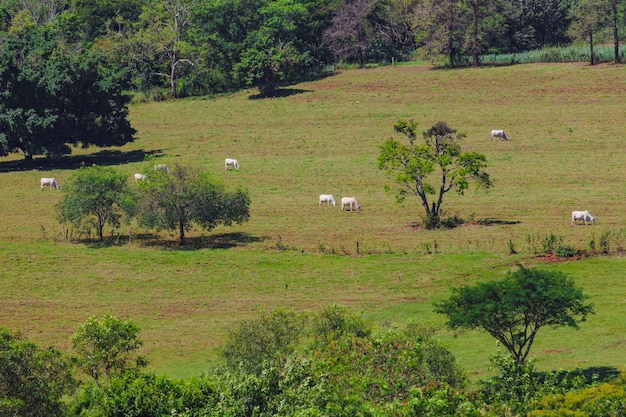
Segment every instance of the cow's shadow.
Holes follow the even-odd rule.
[[[6,161],[0,162],[0,172],[28,171],[35,170],[43,171],[56,170],[73,170],[85,166],[90,166],[94,164],[103,166],[106,165],[120,165],[130,163],[142,162],[149,158],[163,155],[163,150],[153,150],[147,151],[142,149],[129,151],[113,150],[108,150],[104,149],[92,154],[82,155],[70,155],[57,158],[35,157],[32,161],[28,162],[24,160]]]

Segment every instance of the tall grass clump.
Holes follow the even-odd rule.
[[[500,64],[516,64],[539,63],[560,63],[583,62],[589,61],[589,47],[586,45],[560,47],[553,47],[517,53],[497,54],[488,54],[481,56],[481,62],[485,63]],[[595,62],[611,62],[614,58],[614,51],[613,46],[594,46]],[[623,60],[626,56],[626,48],[620,48],[619,55]]]

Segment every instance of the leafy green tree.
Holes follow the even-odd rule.
[[[299,2],[292,0],[278,0],[269,2],[258,11],[263,20],[259,28],[248,33],[244,43],[245,47],[241,54],[240,61],[233,67],[239,78],[245,81],[246,85],[259,87],[261,97],[271,97],[276,96],[281,83],[294,80],[294,71],[299,75],[298,69],[303,69],[309,67],[311,60],[310,53],[298,37],[299,27],[308,22],[308,10]]]
[[[404,330],[390,329],[379,330],[363,337],[348,333],[334,339],[329,339],[326,344],[316,344],[312,356],[319,373],[328,375],[331,385],[337,388],[343,397],[350,398],[358,398],[370,404],[386,404],[402,401],[409,396],[412,391],[428,385],[440,383],[459,388],[464,386],[465,378],[461,369],[449,351],[434,339],[434,331],[424,326],[413,324]]]
[[[101,54],[73,45],[64,43],[57,28],[53,25],[35,25],[31,18],[21,15],[22,21],[14,21],[12,29],[0,38],[0,146],[0,157],[21,150],[27,163],[37,154],[55,157],[72,152],[68,145],[87,147],[92,145],[101,147],[120,146],[132,141],[135,132],[126,118],[128,112],[127,105],[130,99],[124,90],[129,86],[126,71],[111,67]]]
[[[193,224],[197,224],[205,230],[211,230],[221,224],[230,226],[233,222],[240,224],[249,219],[249,211],[250,199],[247,193],[239,188],[233,192],[228,191],[209,176],[195,168],[176,164],[170,174],[160,170],[151,176],[150,180],[141,184],[142,190],[139,205],[139,220],[141,224],[146,226],[179,231],[179,244],[184,245],[185,233]]]
[[[323,345],[340,338],[347,334],[351,334],[357,337],[365,337],[369,335],[371,331],[359,316],[348,311],[347,307],[336,304],[333,304],[322,309],[318,314],[313,317],[312,324],[312,332],[314,339],[314,346],[319,344]]]
[[[103,228],[107,224],[117,228],[124,213],[132,213],[135,199],[134,195],[128,184],[127,174],[117,172],[114,168],[95,165],[89,167],[81,167],[68,181],[64,187],[65,197],[57,204],[57,217],[62,222],[68,221],[77,228],[86,228],[95,227],[100,241],[103,241]]]
[[[449,299],[435,305],[436,312],[447,316],[449,327],[453,329],[469,329],[482,328],[499,341],[511,354],[516,363],[524,363],[538,332],[543,326],[558,327],[568,326],[578,330],[578,322],[586,320],[586,316],[593,313],[592,305],[584,302],[587,297],[575,285],[573,280],[562,272],[520,267],[517,271],[511,272],[501,281],[482,282],[472,286],[453,288]]]
[[[285,357],[292,354],[305,326],[307,318],[305,314],[300,314],[278,310],[270,313],[264,312],[256,319],[242,320],[230,333],[227,341],[222,350],[222,354],[226,361],[227,366],[231,369],[241,369],[245,372],[259,375],[264,361],[272,361],[278,357]]]
[[[479,186],[488,188],[492,185],[489,175],[485,172],[486,156],[473,152],[462,153],[459,141],[465,136],[452,129],[443,122],[439,122],[423,133],[424,143],[417,143],[417,122],[400,120],[394,126],[394,130],[405,135],[408,140],[408,146],[393,138],[389,138],[380,148],[381,152],[378,158],[378,168],[386,171],[399,187],[396,197],[398,202],[402,202],[408,194],[419,196],[425,212],[427,228],[437,228],[440,223],[440,211],[444,194],[453,190],[462,196],[472,180]],[[432,174],[439,175],[440,183],[436,185],[426,182]],[[428,195],[436,195],[436,200],[429,204]]]
[[[146,366],[147,362],[142,356],[134,354],[142,345],[142,341],[138,338],[139,328],[132,320],[121,320],[108,314],[100,319],[94,316],[91,317],[80,326],[70,339],[79,367],[94,379],[100,387],[101,377],[109,378],[114,375],[120,375],[127,370],[135,370]]]
[[[13,334],[6,329],[0,328],[0,415],[5,416],[36,417],[43,416],[60,416],[65,415],[62,397],[72,392],[75,383],[69,361],[64,358],[59,351],[52,347],[42,350],[33,343],[23,339],[19,333]]]

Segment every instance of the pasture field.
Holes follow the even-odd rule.
[[[24,169],[17,164],[21,154],[0,159],[0,255],[4,265],[0,273],[0,326],[18,330],[35,342],[69,350],[69,336],[91,315],[111,314],[134,320],[142,329],[143,350],[153,370],[181,378],[212,368],[218,359],[217,350],[235,322],[277,308],[315,312],[333,302],[347,305],[377,327],[401,326],[412,320],[427,321],[442,329],[439,334],[474,380],[488,373],[489,355],[495,352],[495,340],[479,331],[454,334],[444,328],[444,318],[433,314],[432,303],[448,296],[448,288],[501,277],[518,263],[561,270],[572,276],[594,303],[596,312],[578,331],[542,329],[532,351],[540,370],[607,366],[622,369],[626,350],[626,258],[620,255],[626,245],[626,66],[570,64],[532,64],[507,67],[436,71],[423,64],[345,71],[327,78],[290,87],[282,98],[253,100],[254,90],[219,97],[133,104],[129,119],[138,131],[136,141],[121,148],[77,150],[54,166],[36,158],[36,168]],[[173,235],[124,226],[109,237],[107,244],[66,241],[53,211],[64,190],[39,190],[39,177],[56,177],[62,186],[78,165],[95,163],[113,165],[126,173],[149,172],[153,163],[193,164],[210,171],[228,187],[245,186],[252,200],[250,221],[242,225],[220,227],[208,233],[192,229],[188,247],[178,248]],[[376,168],[380,144],[394,134],[392,125],[400,118],[417,120],[423,132],[441,120],[466,135],[462,148],[486,154],[494,187],[489,191],[469,189],[464,197],[449,193],[444,197],[444,216],[458,216],[470,222],[453,230],[426,231],[418,226],[422,212],[416,197],[397,205],[394,196],[383,191],[387,176]],[[552,263],[539,258],[542,244],[548,236],[558,237],[566,245],[583,251],[610,235],[610,255]],[[318,194],[333,194],[336,198],[356,196],[364,211],[343,213],[339,207],[318,207]],[[594,226],[570,226],[571,210],[589,210],[598,220]],[[489,131],[503,128],[511,140],[491,143]],[[224,171],[224,157],[238,158],[240,171]]]

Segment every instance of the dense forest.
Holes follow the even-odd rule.
[[[275,96],[280,86],[319,76],[337,64],[364,66],[420,59],[431,60],[445,66],[480,66],[484,54],[506,54],[583,43],[591,48],[590,59],[594,63],[593,45],[601,43],[615,46],[614,61],[619,61],[619,40],[624,27],[625,0],[245,0],[4,0],[0,6],[0,47],[4,56],[8,51],[19,56],[30,48],[41,48],[45,41],[51,46],[49,58],[70,60],[77,56],[79,61],[106,62],[115,83],[143,94],[149,100],[217,93],[258,86],[261,96]]]

